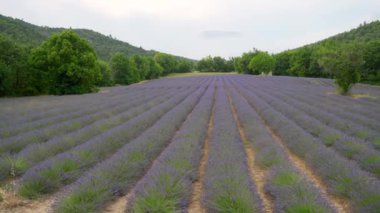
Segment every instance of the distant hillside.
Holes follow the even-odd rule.
[[[320,41],[297,48],[281,52],[274,55],[276,63],[273,74],[278,75],[285,75],[309,77],[323,77],[334,78],[336,70],[328,70],[323,65],[323,58],[326,53],[337,51],[344,52],[348,52],[350,48],[354,49],[359,58],[362,59],[363,64],[360,69],[361,82],[376,84],[380,84],[380,21],[374,21],[370,23],[364,23],[352,30],[342,33],[336,35]]]
[[[356,42],[354,43],[367,43],[372,41],[376,41],[380,39],[380,21],[372,21],[374,22],[361,24],[358,27],[349,31],[341,33],[314,43],[303,46],[306,47],[313,47],[322,45],[322,46],[331,44],[332,43],[336,43],[334,44],[338,45]],[[295,48],[298,49],[300,48]]]
[[[26,22],[22,20],[4,16],[0,14],[0,33],[5,34],[9,37],[21,44],[34,47],[39,45],[53,33],[58,33],[66,29],[63,28],[54,28],[37,26]],[[127,55],[152,55],[156,52],[151,50],[146,50],[133,46],[126,42],[121,41],[111,37],[112,36],[106,36],[97,32],[91,30],[83,29],[72,29],[76,32],[82,37],[88,40],[91,44],[101,59],[108,61],[113,53],[119,52],[123,53]]]

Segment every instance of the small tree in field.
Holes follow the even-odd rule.
[[[258,74],[263,73],[267,74],[272,71],[273,71],[275,64],[275,60],[272,56],[265,52],[258,52],[250,61],[248,66],[252,73],[253,74]]]
[[[67,30],[57,35],[53,35],[39,47],[33,50],[29,62],[31,66],[35,69],[38,74],[38,79],[40,83],[44,88],[40,88],[52,94],[70,94],[91,92],[95,87],[95,83],[101,78],[99,66],[96,54],[87,41],[78,36],[74,31]]]
[[[359,82],[360,78],[360,70],[364,62],[359,47],[352,45],[348,45],[332,51],[327,51],[324,55],[321,60],[321,65],[335,76],[335,83],[337,86],[340,94],[347,95],[354,84]]]

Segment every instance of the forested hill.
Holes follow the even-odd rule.
[[[361,24],[360,26],[356,28],[346,32],[341,33],[313,44],[312,45],[324,44],[329,42],[344,43],[357,42],[364,43],[380,39],[380,21],[373,21],[375,22]]]
[[[45,40],[53,33],[59,33],[66,29],[64,28],[54,28],[37,26],[26,22],[22,20],[4,16],[0,14],[0,34],[4,34],[6,35],[18,43],[23,45],[35,47],[41,44]],[[103,60],[108,61],[114,53],[119,52],[124,54],[128,56],[133,55],[154,55],[155,51],[149,50],[145,50],[142,48],[136,47],[126,42],[121,41],[111,37],[112,36],[106,36],[92,30],[82,29],[72,29],[82,37],[89,41],[96,52],[99,58]]]
[[[361,60],[361,66],[359,67],[360,81],[379,84],[380,80],[380,21],[373,21],[375,22],[361,24],[360,26],[347,32],[341,33],[323,40],[294,49],[284,51],[274,55],[276,62],[274,70],[273,69],[275,75],[289,75],[296,76],[319,77],[332,77],[336,76],[332,71],[327,69],[323,65],[327,63],[325,59],[333,55],[338,55],[333,52],[347,53],[350,49],[354,51],[357,56],[355,57]],[[334,61],[339,61],[337,57]],[[344,62],[348,60],[340,60]]]

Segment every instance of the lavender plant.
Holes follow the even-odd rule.
[[[242,92],[249,102],[258,109],[259,114],[264,118],[283,139],[286,143],[289,149],[306,161],[323,180],[333,194],[345,197],[351,201],[351,207],[353,211],[362,212],[376,212],[380,207],[380,184],[377,178],[375,179],[359,168],[323,145],[313,140],[312,136],[305,132],[292,121],[286,118],[278,112],[274,111],[270,105],[259,98],[253,93],[239,86],[238,90]]]
[[[170,92],[165,95],[157,97],[148,101],[146,99],[146,97],[141,99],[141,100],[130,102],[130,108],[122,113],[114,115],[110,118],[99,120],[94,123],[76,131],[66,135],[54,138],[42,144],[36,144],[30,145],[17,154],[10,156],[3,156],[0,160],[0,180],[6,179],[9,175],[10,168],[14,168],[16,176],[23,174],[28,169],[43,160],[60,153],[87,141],[108,130],[121,124],[126,122],[134,117],[139,115],[163,102],[172,96],[175,92]],[[143,102],[147,102],[145,104],[141,105]],[[158,93],[153,95],[160,95]]]
[[[30,198],[38,197],[38,195],[55,191],[63,185],[70,183],[79,177],[81,173],[97,163],[111,155],[123,145],[129,142],[143,132],[173,107],[183,101],[193,90],[183,92],[173,97],[169,100],[119,126],[116,127],[72,149],[55,156],[38,164],[26,172],[22,179],[19,191],[20,195]]]
[[[205,139],[213,102],[213,98],[215,91],[211,83],[209,88],[191,114],[186,120],[179,132],[177,132],[170,145],[155,161],[152,167],[138,184],[134,188],[133,195],[128,202],[128,209],[132,212],[164,212],[169,209],[174,212],[179,212],[184,210],[189,204],[191,198],[192,188],[192,183],[197,178],[198,167],[201,157],[203,144]]]
[[[127,190],[131,188],[134,183],[144,174],[144,171],[163,150],[172,139],[175,133],[195,106],[204,92],[206,88],[200,88],[188,97],[176,107],[171,110],[160,119],[150,128],[137,138],[124,146],[110,158],[102,163],[82,177],[75,183],[67,188],[65,194],[55,203],[55,208],[57,212],[94,212],[98,211],[109,201],[116,196],[125,194]]]
[[[206,167],[206,172],[204,178],[204,198],[202,202],[204,207],[210,212],[259,212],[261,208],[261,203],[256,192],[255,186],[252,182],[248,173],[248,169],[245,157],[244,147],[232,115],[225,91],[223,87],[219,87],[215,103],[215,125],[211,136],[209,148],[209,158]]]

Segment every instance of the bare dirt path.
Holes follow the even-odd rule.
[[[274,212],[273,211],[273,202],[270,196],[266,193],[264,188],[265,184],[266,174],[265,170],[264,170],[255,164],[255,152],[251,145],[249,143],[246,136],[244,129],[241,124],[235,107],[230,96],[228,96],[229,101],[232,113],[235,121],[239,130],[240,136],[244,144],[247,159],[246,159],[248,166],[249,172],[252,179],[252,180],[256,186],[258,195],[262,201],[263,205],[263,212],[270,213]]]
[[[258,114],[262,121],[265,125],[267,129],[275,140],[285,152],[288,157],[290,161],[300,173],[304,174],[307,179],[318,189],[322,197],[324,197],[326,201],[336,212],[341,213],[351,212],[350,208],[349,203],[346,199],[334,195],[328,192],[328,188],[323,182],[321,178],[317,175],[314,172],[306,162],[295,154],[289,150],[285,143],[261,116],[259,112]],[[251,105],[257,113],[258,111],[255,106]],[[245,97],[242,95],[243,99]]]
[[[205,213],[206,211],[203,207],[201,202],[203,191],[203,186],[202,184],[203,182],[207,164],[209,152],[209,147],[211,135],[214,127],[214,118],[215,100],[214,103],[208,125],[207,133],[204,144],[202,156],[200,163],[199,170],[199,177],[195,183],[193,185],[193,189],[191,202],[188,208],[188,212],[191,213]],[[214,93],[214,97],[215,99],[215,95]]]
[[[47,197],[43,197],[35,200],[30,200],[19,196],[14,189],[4,189],[0,188],[0,193],[3,200],[0,203],[0,213],[45,213],[52,212],[52,208],[51,208],[54,201],[55,196],[53,195]]]

